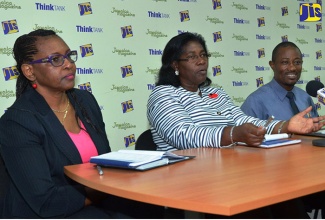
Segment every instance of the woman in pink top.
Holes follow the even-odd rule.
[[[107,195],[89,189],[73,181],[64,175],[63,166],[88,162],[90,157],[111,151],[107,137],[101,111],[95,98],[90,92],[73,88],[75,85],[77,50],[71,50],[65,42],[53,31],[39,29],[23,35],[16,40],[13,50],[19,73],[16,86],[16,100],[0,119],[0,134],[1,154],[9,175],[9,187],[4,202],[2,218],[117,218],[130,216],[136,218],[159,218],[163,208],[149,205]],[[138,213],[132,213],[135,209]]]

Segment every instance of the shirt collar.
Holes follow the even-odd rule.
[[[278,96],[280,100],[284,100],[286,97],[286,95],[288,91],[285,89],[273,78],[270,83],[277,96]],[[291,91],[295,94],[296,97],[295,91],[296,91],[295,85]]]

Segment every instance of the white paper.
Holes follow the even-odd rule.
[[[280,139],[289,138],[289,135],[286,133],[282,133],[280,134],[266,134],[264,137],[264,141],[276,140]]]

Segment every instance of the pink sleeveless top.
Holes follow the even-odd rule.
[[[82,162],[85,163],[89,162],[90,158],[90,157],[99,155],[98,154],[97,149],[94,144],[91,138],[87,132],[86,133],[85,128],[82,122],[80,120],[81,127],[80,131],[78,134],[72,133],[68,131],[68,133],[70,137],[76,146],[79,152],[82,159]]]

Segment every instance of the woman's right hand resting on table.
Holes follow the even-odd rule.
[[[306,109],[302,111],[294,116],[288,121],[279,121],[275,126],[271,134],[285,133],[294,134],[306,134],[311,132],[315,132],[321,129],[325,124],[325,116],[321,116],[312,118],[305,118],[304,116],[308,114],[312,110],[311,106]],[[243,142],[251,146],[259,146],[262,142],[266,133],[266,129],[262,126],[258,127],[250,123],[244,123],[244,124],[234,127],[232,133],[230,132],[232,127],[227,127],[224,129],[222,141],[223,146],[229,145],[229,143],[239,142]]]
[[[262,142],[264,139],[264,135],[266,134],[266,130],[264,127],[260,126],[260,127],[256,126],[251,123],[244,123],[244,124],[237,126],[233,128],[232,137],[229,135],[232,128],[232,127],[226,127],[223,132],[222,143],[221,141],[222,146],[226,146],[233,143],[238,142],[243,142],[250,146],[259,146]]]

